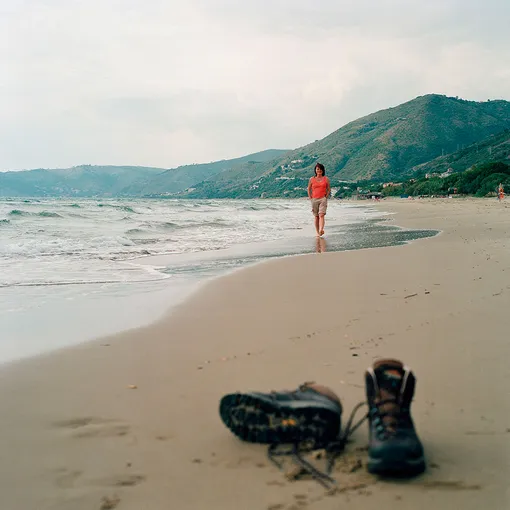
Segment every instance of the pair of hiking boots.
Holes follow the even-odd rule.
[[[352,423],[355,409],[343,431],[341,425],[342,405],[335,393],[326,387],[307,382],[294,391],[263,393],[256,392],[227,394],[220,401],[220,416],[223,422],[236,436],[245,441],[270,445],[269,452],[270,459],[274,461],[275,449],[282,445],[294,445],[285,453],[297,456],[301,463],[305,462],[299,455],[299,445],[308,444],[311,450],[322,448],[331,453],[330,471],[335,456],[343,450],[349,436],[364,420],[368,418],[369,434],[368,459],[367,469],[370,473],[391,476],[411,476],[419,474],[425,470],[424,449],[414,427],[410,409],[415,389],[416,379],[412,371],[401,362],[394,359],[382,359],[365,371],[366,402],[369,411],[353,428]],[[313,469],[308,463],[304,466]],[[366,404],[363,402],[356,407]],[[320,475],[330,479],[327,475]]]

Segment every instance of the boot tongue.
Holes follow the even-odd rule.
[[[399,397],[405,371],[402,363],[392,360],[381,360],[374,364],[374,369],[382,399],[383,398]]]
[[[405,371],[402,363],[396,360],[380,360],[374,364],[374,369],[379,389],[379,393],[377,397],[377,401],[384,402],[379,406],[379,410],[383,415],[383,423],[390,428],[394,428],[397,424],[397,417],[400,410],[400,395]]]

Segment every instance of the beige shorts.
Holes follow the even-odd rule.
[[[311,201],[312,208],[312,212],[314,216],[318,216],[321,214],[326,214],[327,206],[327,199],[328,198],[325,197],[321,198],[312,198]]]

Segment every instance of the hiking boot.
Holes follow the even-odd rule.
[[[366,371],[365,377],[367,401],[369,408],[369,451],[368,472],[376,474],[403,476],[417,475],[425,470],[425,463],[423,447],[417,435],[410,412],[410,408],[414,393],[416,380],[412,371],[398,360],[390,359],[376,361],[373,366]]]
[[[239,438],[248,442],[269,444],[298,443],[305,441],[311,441],[317,444],[326,444],[336,439],[340,435],[342,406],[337,396],[329,388],[311,383],[305,383],[296,390],[266,393],[255,392],[227,394],[221,399],[219,408],[220,416],[225,425]]]

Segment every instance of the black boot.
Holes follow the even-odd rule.
[[[414,375],[410,369],[397,360],[392,359],[378,360],[373,366],[367,370],[365,376],[367,401],[369,408],[369,452],[368,471],[375,474],[399,476],[410,476],[419,474],[425,470],[425,463],[423,447],[417,435],[410,413],[410,408],[414,393],[416,380]]]
[[[294,391],[288,391],[265,393],[256,392],[242,393],[235,393],[226,395],[221,399],[219,411],[222,421],[236,436],[245,441],[268,444],[294,444],[306,441],[310,441],[316,444],[327,444],[337,439],[340,434],[342,408],[339,398],[328,388],[306,383]]]

